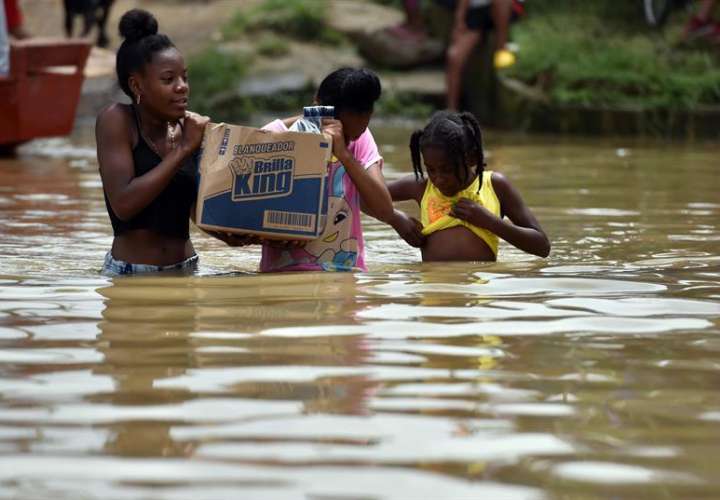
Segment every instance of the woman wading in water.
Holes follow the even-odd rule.
[[[208,119],[188,111],[189,86],[184,58],[167,36],[159,33],[156,19],[148,12],[135,9],[124,14],[118,26],[124,40],[117,53],[116,69],[120,88],[133,100],[131,105],[115,103],[101,111],[96,122],[97,154],[107,207],[114,233],[112,248],[105,258],[102,274],[115,275],[174,270],[192,271],[197,265],[198,258],[189,237],[189,220],[197,192],[197,163],[193,155],[200,145]]]

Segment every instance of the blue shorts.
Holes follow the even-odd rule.
[[[490,6],[488,1],[488,5],[473,7],[469,7],[466,12],[465,19],[467,29],[472,30],[491,31],[494,27],[494,23],[492,19]],[[517,21],[522,12],[521,2],[513,2],[513,7],[510,19],[511,23]],[[457,4],[457,0],[436,0],[437,3],[450,10],[454,11]]]
[[[483,7],[469,8],[466,14],[466,26],[469,30],[482,31],[489,31],[495,28],[494,23],[491,15],[490,6],[485,6]],[[518,14],[514,11],[512,11],[510,18],[511,23],[515,22],[518,18]]]
[[[196,254],[183,261],[174,264],[163,266],[144,264],[134,264],[119,260],[114,259],[110,251],[106,254],[101,274],[107,276],[114,276],[138,274],[153,273],[172,271],[177,271],[181,274],[190,274],[196,270],[198,265],[199,258]]]

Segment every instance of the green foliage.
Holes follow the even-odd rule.
[[[403,0],[372,0],[374,3],[382,5],[394,7],[398,9],[403,9]]]
[[[341,43],[344,39],[343,35],[328,26],[327,19],[329,8],[328,0],[264,0],[263,3],[247,11],[237,11],[230,21],[222,29],[224,37],[229,39],[238,38],[247,34],[263,30],[267,30],[302,40],[331,44]]]
[[[237,122],[259,112],[295,112],[312,101],[315,90],[311,83],[295,92],[280,92],[275,94],[247,96],[241,94],[238,89],[252,62],[252,55],[232,52],[213,47],[207,49],[191,58],[189,62],[189,77],[191,88],[191,109],[202,114],[209,115],[213,121]],[[282,45],[285,41],[277,37],[272,43]]]
[[[277,56],[286,56],[290,51],[290,46],[287,40],[273,33],[266,33],[261,35],[256,44],[256,49],[259,54],[270,57]]]
[[[192,109],[200,113],[208,114],[213,110],[215,101],[222,95],[233,91],[246,74],[250,61],[250,57],[223,51],[217,48],[209,48],[191,58],[188,65],[189,69],[189,80],[191,88],[191,101]]]
[[[435,109],[433,105],[421,101],[416,95],[406,92],[384,92],[377,104],[375,108],[375,114],[382,116],[400,116],[405,118],[426,119],[432,114]]]
[[[692,109],[701,104],[720,104],[720,71],[716,61],[709,52],[681,50],[672,46],[662,36],[652,36],[648,30],[626,31],[623,26],[614,25],[605,19],[576,12],[548,12],[522,22],[515,27],[514,36],[520,47],[518,63],[507,71],[510,75],[543,88],[555,102],[575,105],[679,109]]]
[[[290,92],[286,91],[260,97],[254,99],[255,112],[271,112],[295,114],[302,111],[302,106],[307,106],[311,104],[316,90],[314,85],[308,81],[307,85],[299,90]]]

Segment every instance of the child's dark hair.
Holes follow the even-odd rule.
[[[367,113],[373,111],[374,105],[381,95],[381,85],[378,76],[370,70],[363,68],[353,68],[345,67],[332,72],[323,79],[318,89],[316,97],[319,104],[326,106],[334,106],[336,113],[345,110],[357,113]]]
[[[414,173],[417,179],[424,177],[421,158],[421,150],[428,147],[433,147],[443,149],[446,156],[452,163],[455,176],[463,184],[469,179],[471,164],[476,163],[476,173],[482,186],[482,176],[485,164],[482,143],[482,135],[478,121],[471,113],[465,112],[460,113],[447,111],[439,111],[432,116],[429,123],[424,129],[413,132],[410,142],[410,147]]]
[[[134,96],[129,85],[129,78],[131,74],[142,70],[145,65],[151,61],[154,54],[175,46],[165,34],[158,34],[158,24],[156,18],[149,12],[139,9],[133,9],[126,12],[122,17],[119,23],[119,31],[124,40],[117,52],[116,61],[116,71],[119,84],[124,93],[133,100]]]

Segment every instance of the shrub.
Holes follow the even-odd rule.
[[[287,55],[290,51],[290,46],[287,40],[272,33],[266,33],[261,36],[257,42],[256,47],[257,52],[262,55],[271,57],[274,56],[282,56]]]
[[[268,30],[302,40],[334,44],[343,40],[343,36],[328,26],[327,19],[329,4],[328,0],[264,0],[263,3],[247,11],[238,11],[223,29],[223,35],[227,38],[236,38],[262,30]]]
[[[217,48],[209,48],[191,58],[188,64],[189,72],[189,80],[191,88],[191,99],[192,109],[200,113],[209,114],[213,108],[213,103],[222,95],[233,91],[246,74],[248,66],[251,61],[249,56],[227,52]]]
[[[710,53],[694,50],[681,50],[673,46],[662,36],[653,35],[646,29],[629,32],[621,25],[615,25],[602,18],[572,11],[568,12],[549,12],[526,19],[514,28],[514,36],[520,47],[518,62],[507,73],[527,83],[542,86],[554,102],[593,106],[619,106],[650,108],[691,109],[701,104],[720,104],[720,69]]]

